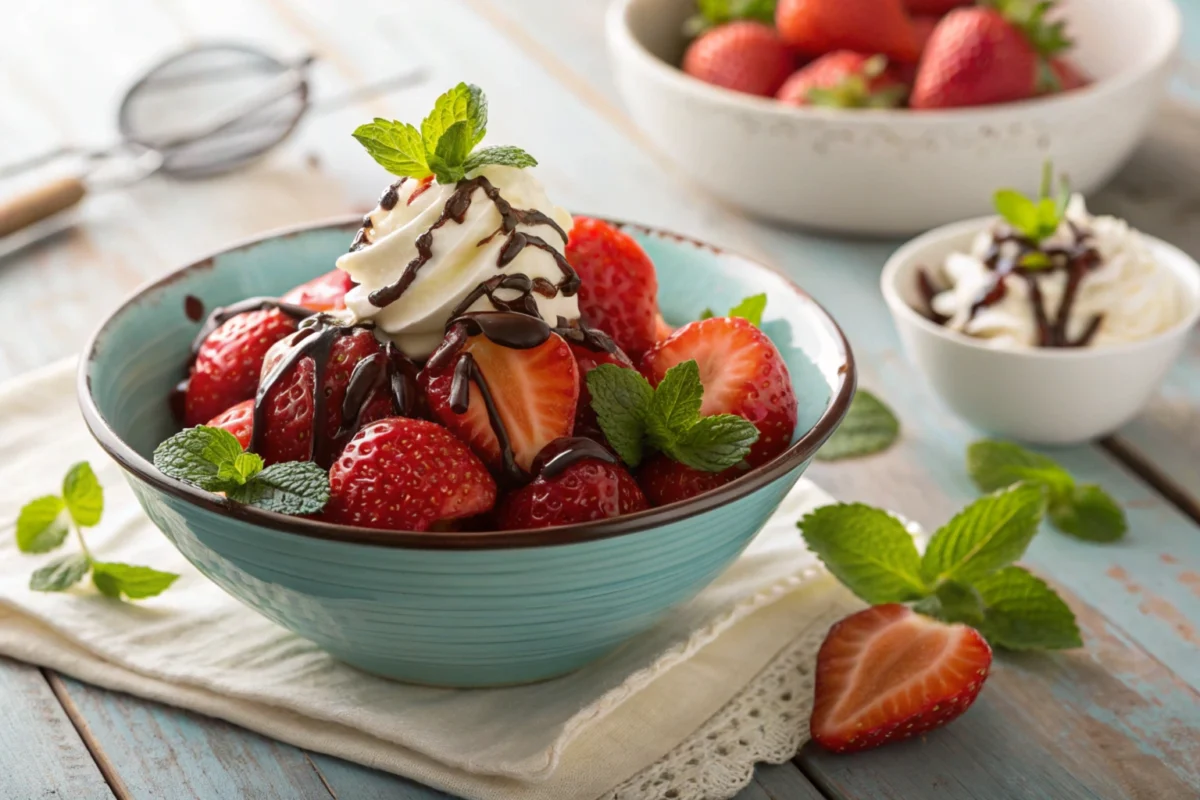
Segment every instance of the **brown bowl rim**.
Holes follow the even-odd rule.
[[[815,424],[783,453],[725,485],[691,500],[678,502],[611,519],[548,528],[482,532],[386,531],[293,517],[238,504],[163,474],[117,435],[100,412],[92,396],[89,373],[103,334],[112,321],[152,291],[166,286],[194,270],[206,268],[216,257],[268,241],[318,230],[357,226],[362,221],[360,216],[343,216],[279,229],[244,239],[177,269],[163,277],[139,287],[105,318],[87,341],[77,375],[77,391],[84,420],[99,445],[128,472],[158,490],[212,513],[286,533],[329,541],[405,549],[491,550],[565,545],[629,535],[694,517],[746,496],[779,479],[811,459],[845,417],[855,390],[857,375],[853,353],[843,331],[831,315],[789,277],[755,259],[662,228],[608,219],[613,225],[668,238],[720,254],[736,255],[747,263],[778,276],[814,306],[836,332],[841,350],[840,381],[827,408]]]

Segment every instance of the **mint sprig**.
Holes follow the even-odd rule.
[[[79,462],[71,467],[63,478],[61,495],[48,495],[29,501],[19,513],[16,529],[17,548],[22,552],[34,554],[50,552],[61,546],[70,532],[75,532],[81,552],[57,559],[31,574],[30,587],[33,591],[52,592],[63,591],[77,584],[90,572],[96,588],[107,596],[140,599],[160,594],[180,576],[146,567],[97,561],[90,552],[83,535],[83,528],[93,527],[101,521],[104,507],[103,489],[88,462]]]
[[[822,461],[834,461],[864,456],[884,451],[891,447],[899,437],[900,431],[899,421],[889,407],[875,395],[863,389],[858,389],[842,422],[825,444],[816,452],[815,459]]]
[[[735,415],[724,414],[700,417],[703,391],[697,363],[690,359],[669,369],[656,389],[635,370],[609,364],[601,365],[588,372],[586,380],[600,427],[618,455],[632,468],[641,464],[647,449],[660,451],[675,460],[700,471],[718,472],[742,462],[760,435],[753,423]]]
[[[684,23],[684,34],[689,38],[697,36],[712,28],[737,20],[751,20],[770,25],[774,24],[776,5],[776,0],[696,0],[696,13]]]
[[[960,622],[977,627],[995,645],[1011,649],[1062,649],[1082,644],[1073,614],[1052,588],[1013,563],[1023,555],[1046,510],[1045,488],[1037,485],[1018,484],[976,500],[933,534],[923,556],[900,521],[886,512],[860,504],[842,504],[820,507],[798,522],[805,543],[850,590],[868,603],[913,603],[916,611],[950,622]]]
[[[229,500],[288,515],[306,515],[321,512],[329,498],[328,474],[313,462],[288,462],[265,468],[262,459],[256,454],[244,452],[235,436],[222,428],[198,426],[177,433],[158,446],[153,456],[155,466],[169,476],[208,491],[224,493]]]
[[[724,316],[731,317],[744,318],[757,327],[761,327],[763,314],[768,300],[766,293],[762,293],[750,296],[743,299],[729,310]],[[717,315],[709,308],[705,308],[699,316],[700,320],[711,318]]]
[[[1065,218],[1071,195],[1069,182],[1065,176],[1061,177],[1058,197],[1053,196],[1053,164],[1048,160],[1044,163],[1041,189],[1038,198],[1030,198],[1014,189],[1001,189],[994,194],[994,205],[998,214],[1017,232],[1034,243],[1039,245],[1055,233]],[[1024,256],[1019,265],[1031,269],[1047,268],[1051,265],[1050,258],[1038,250]]]
[[[1110,542],[1121,538],[1128,529],[1125,513],[1119,504],[1099,486],[1092,484],[1077,484],[1072,475],[1053,459],[1026,449],[1016,444],[994,440],[981,440],[970,445],[967,452],[967,471],[977,487],[984,492],[994,491],[1020,481],[1039,485],[1046,490],[1049,502],[1048,512],[1052,524],[1062,532],[1080,539],[1097,542]]]
[[[352,134],[379,164],[394,175],[419,179],[432,175],[442,184],[454,183],[485,166],[493,164],[523,168],[536,166],[536,160],[520,148],[509,146],[495,146],[477,149],[486,134],[487,122],[487,102],[483,91],[475,85],[460,83],[439,97],[430,113],[422,122],[419,130],[410,124],[378,118],[372,122],[358,127]]]

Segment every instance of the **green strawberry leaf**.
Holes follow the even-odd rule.
[[[700,418],[664,450],[670,457],[694,469],[709,472],[720,472],[743,461],[760,435],[756,426],[744,418],[727,414]]]
[[[603,364],[589,371],[586,376],[592,407],[596,413],[598,422],[610,444],[625,463],[631,467],[637,467],[645,456],[643,442],[646,435],[645,417],[653,400],[654,390],[647,380],[635,370],[621,367],[611,364]]]
[[[913,540],[900,521],[884,511],[860,504],[838,504],[821,507],[804,517],[798,524],[807,547],[820,558],[831,572],[857,596],[871,604],[914,601],[928,596],[932,591],[921,576],[921,561]]]
[[[92,567],[94,584],[101,593],[112,598],[120,599],[122,595],[131,600],[142,599],[155,596],[166,590],[179,576],[173,573],[159,571],[148,567],[131,565],[114,562],[93,562]]]
[[[227,492],[227,497],[234,501],[282,514],[295,515],[315,514],[322,510],[329,500],[330,490],[328,473],[312,462],[287,462],[273,465],[254,475],[245,485],[232,488]]]
[[[82,527],[92,527],[100,521],[103,511],[103,491],[93,470],[88,462],[79,462],[70,467],[64,479],[62,488],[64,503],[69,514],[76,524]]]
[[[1007,489],[981,498],[967,507],[934,534],[922,559],[921,574],[928,585],[937,586],[948,580],[970,584],[1010,564],[1021,557],[1038,529],[1046,508],[1045,490],[1039,485],[1018,484]]]
[[[1009,566],[983,578],[976,582],[976,587],[986,608],[984,619],[979,628],[993,645],[1015,650],[1046,649],[1064,649],[1082,646],[1082,639],[1073,613],[1063,600],[1044,582],[1021,567]]]
[[[69,526],[63,514],[66,505],[58,495],[48,495],[34,499],[21,508],[16,525],[16,539],[19,550],[24,553],[36,554],[52,551],[62,544],[69,531]]]
[[[463,167],[466,173],[470,174],[488,165],[497,165],[521,168],[527,168],[537,166],[537,160],[519,147],[501,145],[482,148],[475,151],[464,162]]]
[[[399,176],[420,179],[432,174],[427,160],[425,147],[421,135],[413,125],[377,118],[373,122],[360,126],[354,131],[353,136],[364,147],[374,160],[390,173]]]
[[[78,583],[87,574],[92,564],[85,554],[75,554],[54,561],[42,568],[37,570],[31,575],[29,586],[32,591],[47,592],[56,592],[63,591]]]
[[[900,429],[899,422],[893,413],[878,397],[860,388],[855,395],[846,416],[840,426],[818,451],[815,458],[822,461],[832,461],[863,456],[880,452],[890,448],[898,438]]]
[[[1057,529],[1074,537],[1095,542],[1111,542],[1120,539],[1128,529],[1125,512],[1121,506],[1099,486],[1092,484],[1076,486],[1063,500],[1051,502],[1049,514],[1051,521]]]
[[[684,25],[685,36],[692,38],[714,27],[736,20],[746,19],[774,26],[776,0],[696,0],[697,13],[688,19]]]

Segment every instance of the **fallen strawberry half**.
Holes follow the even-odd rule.
[[[815,698],[810,728],[812,737],[820,746],[835,752],[859,751],[915,736],[952,721],[971,706],[988,676],[993,651],[978,631],[961,624],[949,625],[924,616],[902,604],[877,605],[848,617],[832,626],[817,656]]]

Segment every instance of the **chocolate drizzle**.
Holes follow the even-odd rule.
[[[568,437],[554,440],[547,444],[539,453],[533,464],[534,475],[548,480],[557,477],[573,465],[589,459],[594,459],[610,464],[619,464],[618,460],[614,454],[598,442],[588,438],[576,437]]]
[[[200,322],[204,317],[205,306],[203,302],[198,298],[193,295],[189,294],[184,297],[184,304],[185,314],[188,319],[193,322]]]
[[[589,327],[581,318],[574,326],[563,317],[559,317],[553,331],[569,342],[582,346],[594,352],[603,352],[614,355],[622,353],[608,334],[601,330]]]

